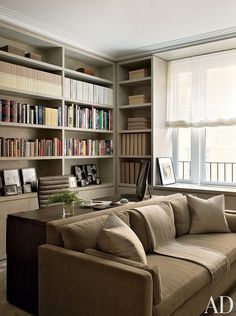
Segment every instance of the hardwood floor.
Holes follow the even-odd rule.
[[[23,311],[16,307],[10,304],[6,301],[6,262],[7,261],[3,260],[1,261],[0,262],[0,315],[3,316],[30,316],[30,314],[24,311]]]

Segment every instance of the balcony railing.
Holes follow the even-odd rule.
[[[208,182],[231,183],[236,183],[236,162],[206,162],[205,165],[205,180]],[[191,161],[178,161],[178,169],[179,179],[184,180],[190,180],[191,178]]]
[[[178,169],[179,179],[184,180],[190,180],[191,178],[191,161],[178,161]]]

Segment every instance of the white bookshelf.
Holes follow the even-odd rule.
[[[146,128],[128,129],[128,118],[148,118],[151,122],[152,106],[152,57],[149,56],[141,58],[128,60],[118,63],[117,80],[117,106],[118,104],[117,131],[118,152],[117,161],[117,184],[119,193],[130,192],[134,192],[135,188],[135,178],[137,175],[137,171],[133,177],[133,171],[131,172],[130,170],[133,169],[135,164],[139,163],[143,158],[152,162],[152,148],[151,144],[152,134],[152,121],[150,128]],[[126,154],[122,153],[122,143],[124,140],[123,136],[128,137],[133,134],[144,134],[148,135],[147,142],[149,142],[150,150],[147,154]],[[144,94],[149,99],[148,102],[137,104],[129,104],[128,97],[134,95],[139,95]],[[129,71],[138,70],[139,69],[146,69],[147,73],[145,77],[129,80]],[[123,168],[128,168],[129,170],[129,176],[127,178],[127,170]],[[130,143],[127,144],[123,148],[127,146],[130,147]]]
[[[111,194],[110,187],[114,190],[115,186],[115,134],[113,130],[68,127],[64,125],[65,106],[72,104],[77,104],[83,107],[102,109],[112,111],[113,128],[114,128],[116,119],[115,102],[115,64],[109,60],[100,57],[62,44],[33,33],[19,29],[5,23],[0,23],[1,34],[0,37],[0,47],[9,45],[21,48],[28,52],[39,54],[42,56],[42,60],[37,60],[0,50],[0,60],[9,63],[62,76],[62,81],[61,86],[62,92],[62,96],[56,96],[24,90],[12,88],[7,86],[0,86],[0,98],[5,99],[14,100],[18,102],[33,105],[40,105],[53,108],[62,107],[62,126],[52,126],[32,124],[8,122],[0,122],[0,136],[6,138],[15,138],[32,139],[51,138],[55,137],[62,140],[62,149],[64,153],[64,140],[69,137],[88,139],[113,139],[114,155],[86,156],[52,156],[14,157],[0,157],[1,170],[8,169],[31,167],[36,167],[37,177],[44,176],[66,174],[72,174],[75,165],[95,163],[98,169],[105,168],[103,180],[103,171],[100,170],[100,175],[103,185],[89,186],[80,190],[88,192],[92,192],[103,189],[103,197],[104,191],[109,186],[109,195]],[[113,89],[113,105],[103,104],[73,100],[64,96],[64,78],[68,78],[90,83]],[[87,67],[93,71],[95,75],[89,75],[75,70],[81,67]],[[4,200],[11,201],[10,197],[0,197]],[[24,195],[20,198],[23,199]]]

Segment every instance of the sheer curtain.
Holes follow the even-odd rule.
[[[236,50],[229,51],[182,59],[169,62],[168,69],[168,90],[167,117],[166,124],[170,127],[186,127],[191,126],[196,127],[226,125],[232,125],[236,124]]]

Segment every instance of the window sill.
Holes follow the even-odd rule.
[[[179,192],[181,191],[191,193],[220,194],[224,194],[228,196],[236,196],[236,187],[221,186],[199,185],[193,184],[179,183],[175,183],[175,184],[160,186],[162,185],[156,185],[152,188],[155,190],[171,191],[175,191]]]

